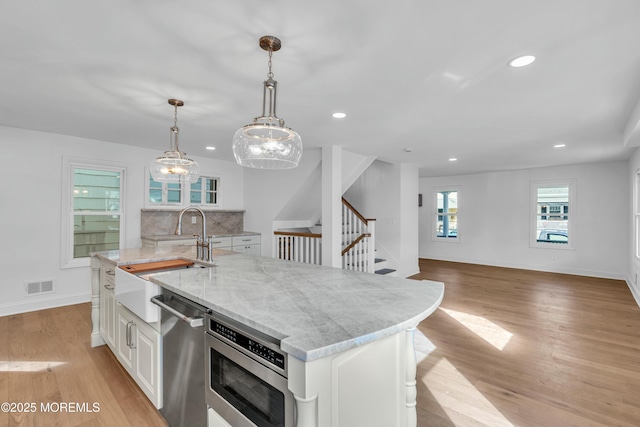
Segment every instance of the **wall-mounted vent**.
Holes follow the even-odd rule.
[[[32,295],[46,293],[52,293],[54,290],[54,284],[53,280],[45,280],[39,281],[29,282],[25,283],[25,291],[27,295]]]

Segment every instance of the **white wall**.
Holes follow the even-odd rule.
[[[628,177],[628,162],[622,161],[469,175],[420,179],[419,190],[423,195],[423,205],[420,209],[420,257],[436,259],[592,276],[624,279],[627,275],[628,261],[630,210],[630,185]],[[575,221],[575,250],[530,248],[529,244],[530,198],[529,190],[531,181],[576,179],[576,207],[572,211]],[[459,242],[433,242],[434,187],[462,186],[462,204],[458,227],[459,233]]]
[[[418,228],[419,220],[418,195],[419,191],[419,175],[417,166],[410,164],[400,164],[400,183],[401,181],[400,196],[401,200],[400,205],[402,208],[400,214],[400,234],[401,238],[399,252],[400,257],[399,272],[401,277],[406,277],[420,272],[418,256],[419,248],[419,236],[417,232]]]
[[[244,226],[246,230],[262,233],[261,255],[266,256],[272,256],[273,234],[273,220],[280,217],[283,210],[290,212],[294,211],[289,205],[290,200],[302,189],[310,188],[309,178],[317,176],[316,170],[321,161],[321,149],[305,150],[298,168],[283,170],[265,170],[246,168],[244,175],[244,205],[246,210]],[[321,197],[321,193],[316,194],[308,194],[308,198],[318,198],[311,205],[315,206]],[[286,218],[290,220],[306,220],[310,218]],[[303,209],[304,215],[309,214]],[[313,224],[304,224],[303,226],[309,226]]]
[[[628,233],[632,236],[629,240],[628,253],[629,267],[627,277],[627,282],[638,304],[640,305],[640,280],[638,276],[640,276],[640,258],[637,257],[635,246],[637,240],[633,237],[640,238],[640,231],[635,224],[635,212],[636,206],[632,203],[629,210],[630,214],[629,229],[632,233]],[[633,184],[636,179],[636,175],[640,167],[640,148],[636,148],[632,156],[629,161],[628,175],[628,179],[630,187],[630,198],[633,202],[634,198],[633,192],[635,188]],[[636,194],[635,197],[640,198],[640,194]],[[636,203],[640,204],[640,199]]]
[[[417,237],[418,215],[417,201],[418,185],[418,171],[414,165],[404,164],[393,164],[376,160],[371,165],[349,189],[344,196],[364,217],[376,219],[376,248],[378,252],[377,257],[385,257],[388,261],[388,267],[396,269],[400,278],[419,273],[418,258],[418,241]]]
[[[126,167],[124,203],[125,213],[125,247],[140,247],[140,210],[143,206],[144,196],[144,167],[155,157],[162,153],[162,149],[150,150],[112,143],[5,127],[0,127],[0,138],[3,178],[0,183],[0,234],[2,241],[0,264],[3,273],[0,279],[0,316],[81,302],[90,301],[90,273],[88,267],[61,269],[61,225],[62,195],[67,189],[62,187],[62,172],[63,156],[110,163]],[[243,169],[232,162],[193,157],[199,162],[202,172],[221,176],[223,209],[243,209]],[[24,289],[25,282],[45,280],[54,279],[55,293],[38,296],[26,296]]]

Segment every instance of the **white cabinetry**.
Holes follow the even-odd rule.
[[[125,307],[118,303],[117,306],[117,338],[116,355],[121,364],[123,365],[129,374],[133,376],[134,350],[131,341],[131,335],[135,324],[134,315],[128,311]]]
[[[116,354],[119,361],[151,401],[158,408],[162,407],[161,365],[161,334],[122,305],[117,303],[117,339]]]
[[[222,249],[257,256],[261,254],[261,234],[242,234],[240,235],[216,236],[211,237],[212,243],[212,247],[216,249]],[[142,243],[143,247],[187,246],[191,246],[195,245],[196,239],[194,237],[187,239],[172,239],[162,240],[142,239]]]
[[[411,327],[394,335],[336,354],[308,362],[288,356],[288,388],[293,393],[296,403],[296,427],[350,426],[387,427],[392,426],[417,427],[416,398],[416,361],[413,340],[415,328]],[[228,423],[212,409],[208,408],[208,427],[231,427]]]
[[[92,333],[92,347],[106,343],[122,365],[154,405],[159,409],[162,405],[161,348],[162,344],[159,322],[148,324],[116,301],[115,296],[116,283],[115,276],[116,264],[106,261],[102,261],[93,256],[91,261],[92,277],[92,315],[94,327]]]
[[[401,426],[413,427],[417,426],[416,411],[416,362],[413,341],[414,328],[335,355],[307,362],[289,356],[289,388],[293,393],[296,401],[297,427],[343,426],[357,426],[378,427]]]
[[[115,267],[111,264],[104,262],[100,268],[100,335],[113,352],[115,352],[116,344],[116,336],[117,328],[115,292]]]
[[[248,255],[259,256],[260,252],[261,236],[258,234],[254,235],[240,235],[232,237],[232,250],[236,252],[240,252]]]

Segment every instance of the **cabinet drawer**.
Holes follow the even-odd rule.
[[[261,240],[261,236],[259,234],[255,235],[233,236],[233,246],[242,246],[247,245],[260,244]]]
[[[115,267],[109,266],[103,266],[102,269],[102,275],[103,279],[105,282],[104,284],[112,285],[109,287],[112,289],[116,288],[115,287]]]
[[[211,243],[214,249],[215,248],[232,247],[232,238],[227,236],[228,237],[212,237],[211,239]]]

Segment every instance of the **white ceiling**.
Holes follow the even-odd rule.
[[[377,155],[380,160],[418,163],[421,176],[436,176],[621,159],[628,158],[631,149],[623,144],[623,134],[640,99],[640,0],[398,0],[392,1],[338,0],[310,1],[135,0],[31,0],[6,3],[0,18],[0,44],[2,48],[0,125],[58,133],[157,149],[159,153],[169,148],[169,128],[173,123],[173,108],[166,102],[169,97],[186,101],[178,116],[182,150],[195,157],[204,156],[232,160],[231,141],[235,130],[261,114],[262,84],[267,72],[267,53],[259,48],[257,39],[266,34],[279,36],[284,47],[273,55],[273,71],[279,83],[278,114],[301,135],[306,149],[336,144],[356,153]],[[519,69],[507,67],[507,61],[521,54],[534,54],[538,58],[531,66]],[[335,111],[347,112],[347,119],[337,120],[330,116]],[[551,148],[558,142],[568,145],[563,150]],[[204,149],[206,145],[217,146],[213,153]]]

